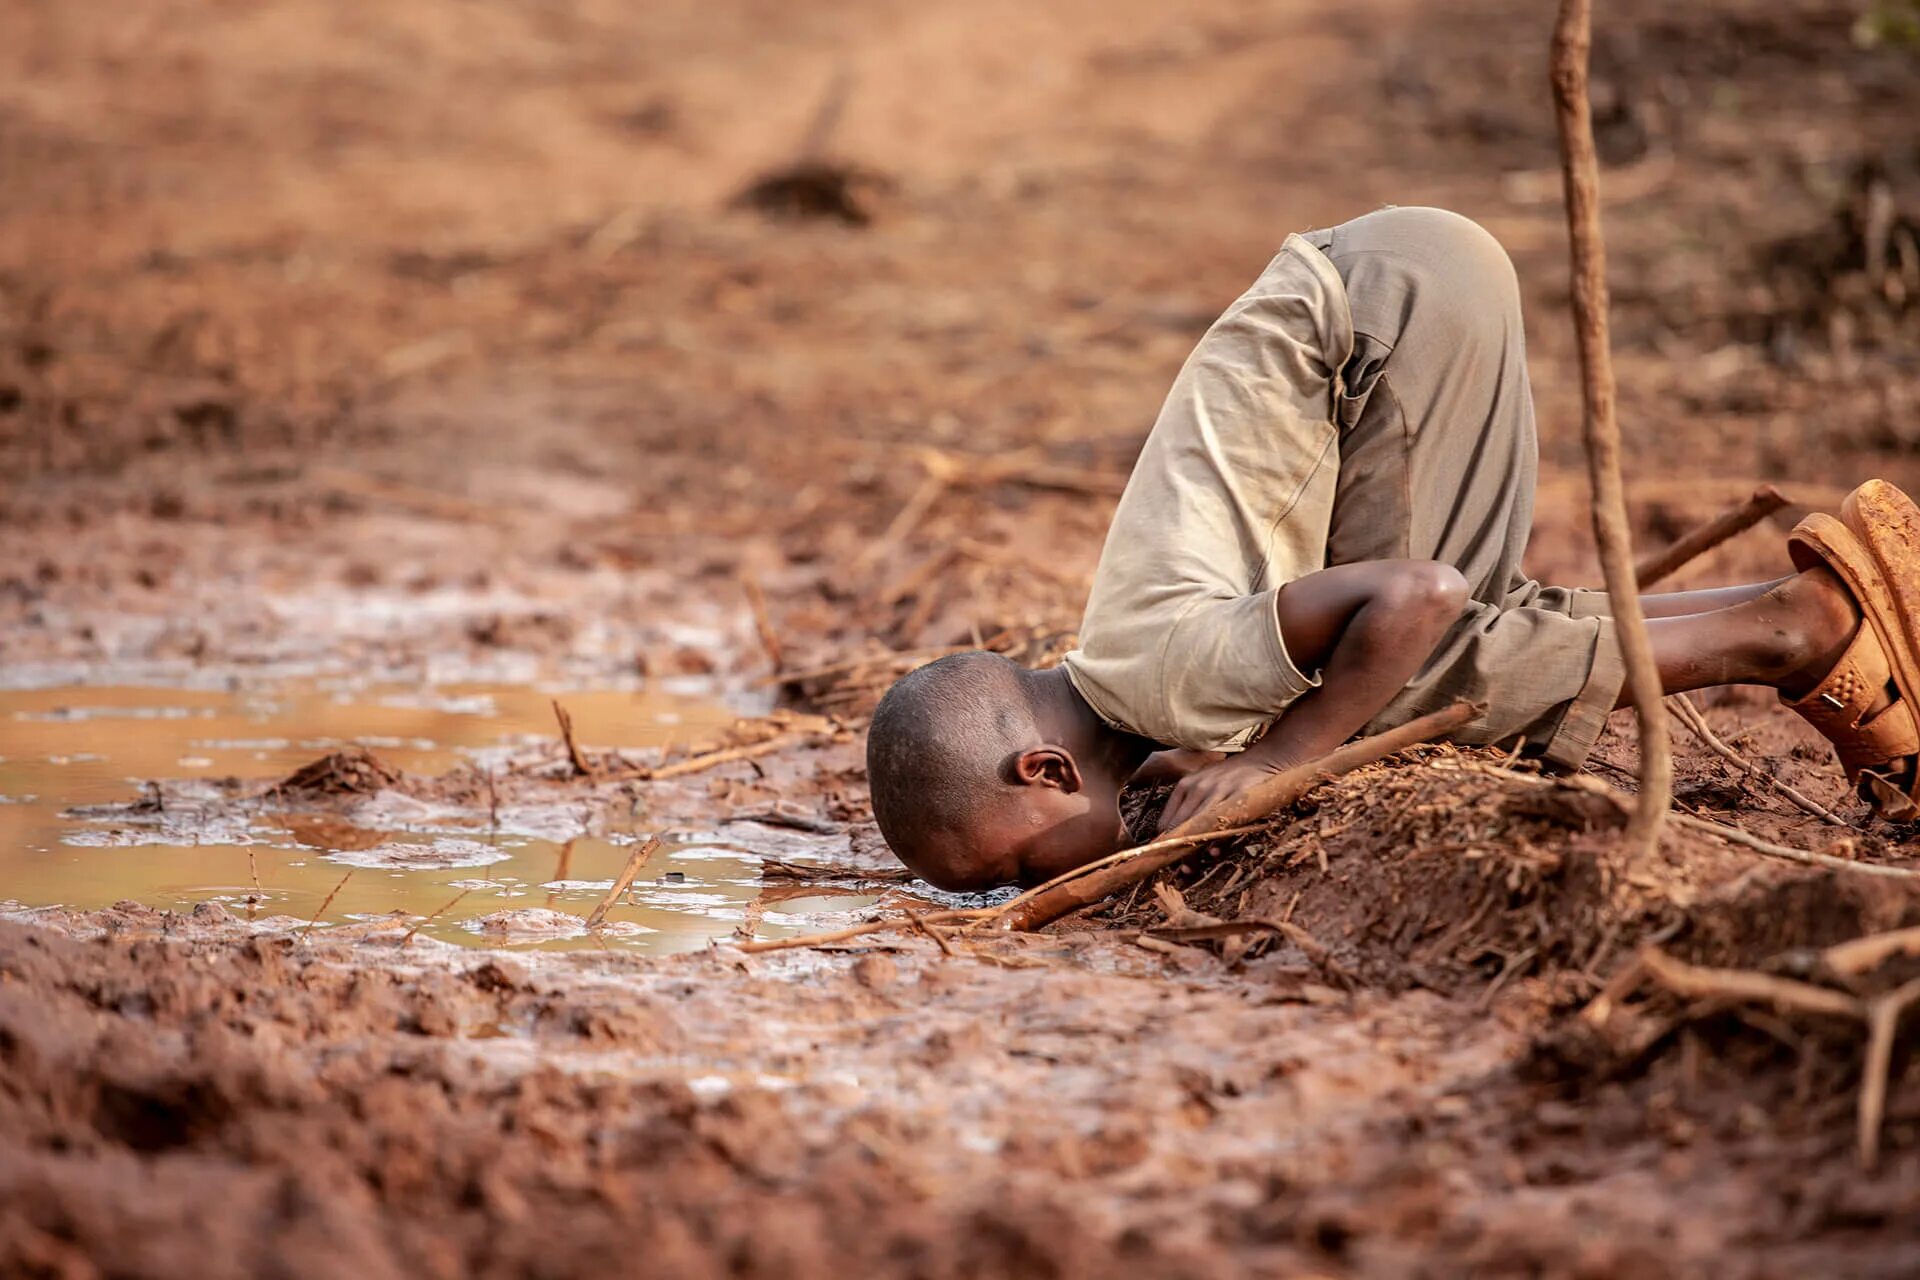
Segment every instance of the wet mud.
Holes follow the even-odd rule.
[[[1913,1062],[1908,945],[1848,949],[1920,925],[1913,828],[1871,818],[1816,737],[1761,690],[1719,690],[1695,700],[1726,754],[1676,725],[1678,813],[1654,863],[1624,861],[1617,831],[1637,761],[1624,717],[1573,780],[1494,753],[1427,748],[1313,791],[1271,829],[1032,936],[933,925],[775,953],[742,945],[999,898],[943,894],[902,874],[873,829],[861,757],[865,716],[899,671],[962,646],[1045,665],[1069,648],[1113,499],[1180,360],[1285,234],[1390,201],[1460,208],[1508,245],[1523,285],[1544,459],[1531,571],[1591,583],[1558,180],[1543,74],[1548,14],[1513,0],[835,7],[414,4],[378,13],[301,0],[220,10],[167,2],[107,25],[68,5],[13,0],[0,55],[0,901],[0,1273],[34,1275],[585,1275],[644,1261],[653,1275],[1907,1275],[1920,1264],[1920,1066]],[[1914,55],[1861,39],[1856,4],[1633,3],[1597,15],[1594,78],[1634,532],[1651,547],[1774,482],[1789,508],[1681,571],[1676,588],[1781,575],[1790,523],[1872,473],[1920,484]]]

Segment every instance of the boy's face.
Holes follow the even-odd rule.
[[[999,863],[1020,885],[1032,886],[1116,851],[1129,842],[1118,804],[1120,785],[1092,771],[1083,774],[1076,768],[1071,771],[1071,785],[1060,785],[1057,781],[1035,780],[1019,788],[994,841],[1006,853]]]

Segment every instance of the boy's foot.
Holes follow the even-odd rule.
[[[1916,729],[1915,708],[1920,707],[1920,509],[1898,488],[1877,479],[1860,486],[1843,504],[1840,519],[1822,513],[1809,516],[1795,528],[1788,545],[1797,565],[1804,570],[1822,564],[1839,578],[1858,606],[1863,620],[1844,653],[1814,688],[1786,704],[1813,724],[1833,744],[1849,779],[1883,816],[1898,819],[1920,816],[1920,729]]]

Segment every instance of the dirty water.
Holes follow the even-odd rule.
[[[225,779],[266,786],[328,752],[357,744],[412,773],[434,775],[465,761],[483,763],[553,736],[552,692],[525,686],[364,686],[309,682],[214,692],[131,686],[76,686],[0,693],[0,905],[94,909],[125,900],[176,910],[211,900],[256,923],[319,919],[320,925],[390,925],[449,943],[553,949],[612,946],[659,952],[690,949],[734,931],[758,897],[756,931],[769,938],[810,926],[815,912],[846,912],[874,901],[872,894],[763,890],[758,853],[790,859],[805,836],[736,822],[713,832],[668,832],[602,928],[589,935],[583,921],[609,889],[646,829],[583,832],[576,816],[551,807],[475,815],[385,795],[356,821],[284,810],[263,795],[257,804],[233,805]],[[727,725],[734,712],[709,700],[663,693],[597,690],[560,692],[582,741],[637,750],[690,742]],[[161,778],[169,781],[167,805],[135,806]]]

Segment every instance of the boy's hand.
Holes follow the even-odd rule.
[[[1129,779],[1129,783],[1147,783],[1178,780],[1224,758],[1223,753],[1182,748],[1173,748],[1153,753]]]
[[[1175,787],[1162,814],[1158,830],[1163,833],[1210,807],[1242,792],[1273,774],[1276,770],[1258,758],[1249,759],[1249,751],[1206,766],[1186,775]]]
[[[1190,774],[1177,785],[1161,818],[1160,829],[1166,831],[1289,766],[1317,759],[1363,728],[1416,674],[1451,627],[1460,621],[1469,596],[1467,580],[1453,567],[1429,561],[1381,560],[1340,565],[1299,578],[1283,586],[1275,596],[1276,618],[1288,652],[1304,670],[1320,669],[1320,685],[1299,696],[1271,728],[1243,752]]]

